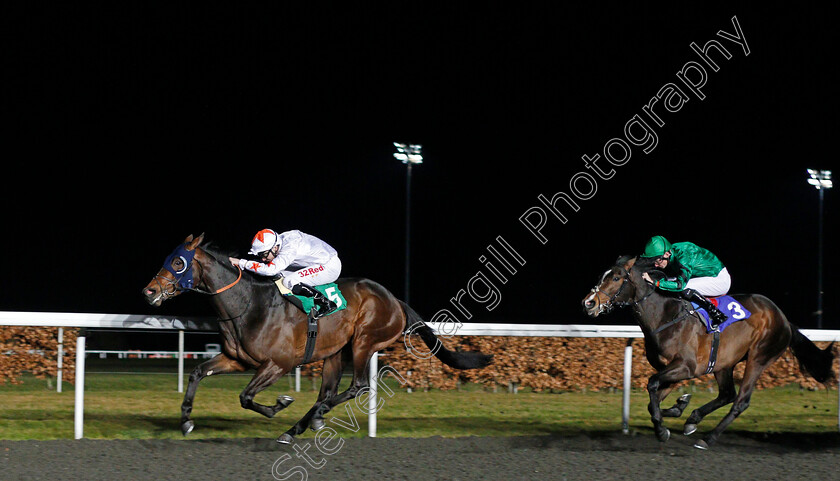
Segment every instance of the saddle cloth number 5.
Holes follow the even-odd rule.
[[[324,290],[328,298],[336,304],[336,308],[340,308],[343,304],[341,298],[335,291],[337,287],[331,287]]]

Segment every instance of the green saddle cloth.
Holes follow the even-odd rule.
[[[313,287],[323,294],[329,299],[336,304],[337,307],[331,311],[321,315],[327,315],[347,308],[347,302],[336,283],[330,283]],[[295,295],[278,281],[277,284],[282,294],[305,313],[309,314],[315,305],[314,299],[310,297]]]

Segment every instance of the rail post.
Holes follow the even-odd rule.
[[[622,423],[622,430],[624,434],[629,434],[629,422],[630,400],[631,379],[632,369],[632,347],[633,339],[631,338],[627,340],[624,356],[623,383]]]
[[[368,409],[369,416],[368,421],[368,437],[375,438],[377,429],[377,400],[378,353],[374,351],[369,363],[369,386]]]
[[[62,393],[63,368],[63,337],[64,331],[62,327],[58,327],[57,344],[57,385],[56,387],[57,393]]]
[[[178,333],[178,392],[183,394],[184,374],[184,342],[185,330],[179,330]]]
[[[80,329],[77,339],[75,375],[75,397],[74,420],[74,431],[75,439],[81,439],[83,435],[84,390],[85,368],[85,351],[86,329]]]

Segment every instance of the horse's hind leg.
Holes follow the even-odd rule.
[[[326,360],[324,365],[321,390],[320,390],[313,414],[309,424],[313,431],[317,431],[324,427],[325,423],[323,416],[328,410],[324,410],[324,405],[331,399],[336,396],[341,379],[342,369],[342,364],[341,351]]]
[[[329,410],[323,410],[322,406],[335,396],[340,382],[342,370],[341,351],[324,360],[322,374],[322,383],[318,398],[316,402],[304,416],[291,428],[279,437],[276,441],[282,444],[289,444],[293,441],[295,436],[302,433],[311,424],[314,430],[320,430],[324,425],[323,415]]]
[[[733,377],[733,366],[714,373],[718,385],[719,393],[715,399],[694,410],[689,417],[684,427],[684,434],[689,435],[695,432],[699,423],[707,415],[723,406],[732,402],[736,396],[736,392]]]
[[[236,360],[227,356],[226,354],[221,353],[211,359],[201,364],[194,369],[190,375],[188,384],[182,404],[182,413],[180,423],[182,432],[185,436],[191,432],[194,428],[194,423],[190,418],[194,399],[199,382],[204,378],[210,375],[245,371],[247,368]]]
[[[730,411],[720,422],[716,427],[701,440],[697,442],[694,446],[701,449],[706,449],[715,444],[722,433],[737,417],[749,407],[750,399],[758,378],[763,371],[782,354],[780,353],[768,360],[760,360],[752,359],[748,360],[738,394],[733,401],[733,405]]]
[[[278,396],[276,404],[272,406],[268,406],[257,403],[253,401],[254,397],[260,392],[269,387],[287,371],[289,366],[280,366],[270,360],[260,366],[255,375],[240,395],[240,403],[243,408],[252,410],[269,418],[273,417],[276,413],[288,406],[295,400],[289,396],[283,395]]]

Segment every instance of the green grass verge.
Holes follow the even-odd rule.
[[[378,437],[476,436],[515,436],[621,430],[621,393],[490,393],[473,385],[458,391],[407,392],[395,389],[392,397],[382,396],[383,404],[378,416]],[[115,439],[182,439],[179,426],[180,405],[183,395],[177,392],[176,376],[169,374],[106,374],[88,373],[86,382],[84,432],[86,438]],[[253,437],[274,438],[289,428],[312,406],[317,394],[308,378],[303,380],[302,393],[291,392],[291,377],[283,378],[273,387],[257,396],[257,403],[272,404],[279,393],[292,395],[297,401],[271,420],[240,407],[238,396],[251,377],[239,375],[207,378],[200,384],[194,405],[193,418],[197,426],[188,439]],[[73,438],[74,386],[65,383],[63,394],[48,389],[45,380],[25,376],[23,385],[0,385],[0,439],[15,440],[33,439],[40,440]],[[730,428],[734,431],[771,432],[837,432],[838,391],[806,391],[791,387],[756,391],[750,407]],[[334,422],[328,423],[344,437],[362,437],[367,435],[368,416],[351,400],[329,414],[348,422],[350,408],[359,426],[355,432]],[[650,432],[646,392],[632,391],[630,429],[643,432]],[[679,433],[689,411],[714,398],[717,394],[698,388],[683,419],[667,419],[666,426]],[[727,407],[709,416],[700,426],[701,432],[710,429],[729,411]],[[673,393],[662,406],[669,407],[677,397]],[[345,377],[341,390],[350,382]],[[312,437],[308,430],[301,438]]]

